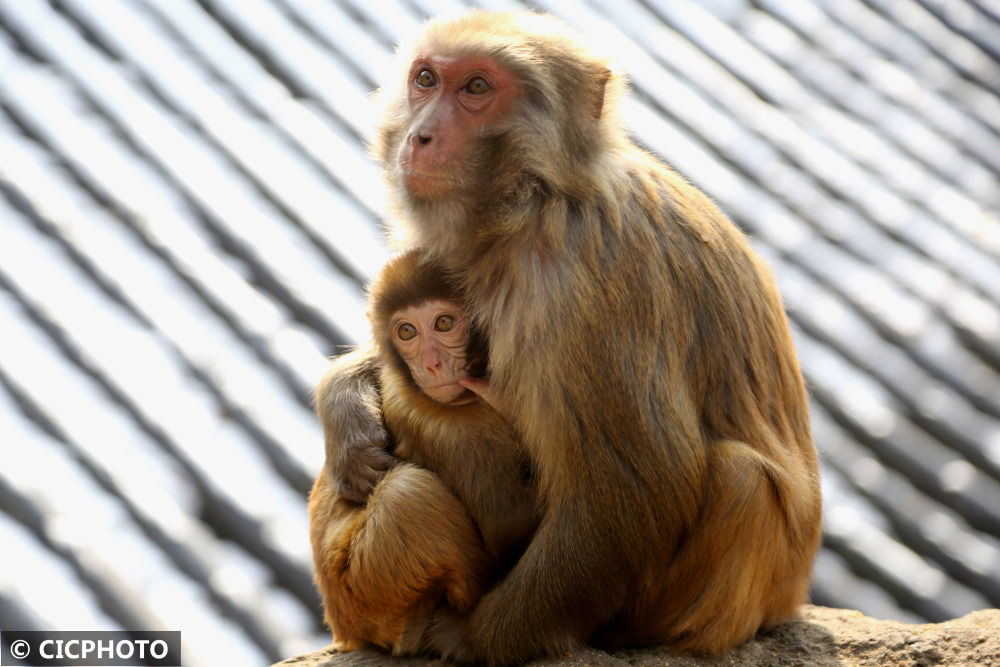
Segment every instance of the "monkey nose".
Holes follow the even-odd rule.
[[[414,147],[424,146],[430,143],[432,139],[432,135],[418,132],[411,135],[411,141]]]
[[[423,365],[427,372],[435,374],[442,368],[442,359],[440,354],[434,346],[428,346],[423,353]]]

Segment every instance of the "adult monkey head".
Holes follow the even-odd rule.
[[[424,638],[425,648],[464,661],[501,664],[567,651],[587,641],[613,646],[658,643],[717,653],[792,615],[805,595],[820,532],[820,493],[806,397],[783,309],[769,272],[751,251],[744,237],[710,200],[670,169],[632,144],[613,110],[623,81],[554,20],[544,16],[474,13],[452,21],[431,23],[404,56],[402,87],[383,92],[385,109],[374,151],[386,171],[403,239],[443,264],[464,291],[468,311],[490,342],[490,375],[533,462],[543,511],[540,526],[517,564],[467,616],[440,610]],[[365,439],[375,419],[369,357],[362,351],[338,361],[316,392],[332,476],[344,488],[363,492],[385,466]]]
[[[476,13],[453,22],[431,22],[415,43],[400,49],[404,78],[397,87],[380,90],[383,113],[373,152],[387,173],[403,227],[412,234],[410,245],[421,245],[436,253],[460,249],[471,227],[464,219],[469,212],[486,211],[494,220],[503,221],[503,204],[496,197],[517,195],[526,178],[551,185],[560,192],[585,195],[591,184],[590,174],[578,172],[619,140],[616,103],[624,88],[623,78],[613,75],[608,64],[580,51],[579,38],[561,23],[546,15],[530,13],[512,15]],[[536,60],[539,50],[510,39],[511,34],[544,41],[545,57],[569,66],[553,67]],[[513,230],[527,221],[508,220]]]

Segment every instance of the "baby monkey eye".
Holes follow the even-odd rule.
[[[439,315],[435,321],[434,326],[435,330],[439,332],[447,332],[453,329],[456,323],[456,318],[451,315]]]
[[[466,89],[470,94],[477,95],[485,94],[491,90],[490,84],[482,77],[475,77],[466,85]]]
[[[396,332],[399,339],[403,341],[409,341],[416,337],[417,331],[413,325],[408,323],[402,323],[397,328]]]
[[[415,80],[417,85],[424,88],[433,87],[437,83],[436,75],[428,69],[423,69],[418,74]]]

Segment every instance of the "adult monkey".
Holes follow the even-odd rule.
[[[338,648],[348,651],[371,643],[399,654],[418,651],[432,612],[440,602],[457,611],[470,611],[488,584],[502,576],[520,555],[538,523],[537,499],[524,451],[512,429],[490,405],[462,385],[465,381],[482,390],[486,385],[476,378],[485,372],[486,343],[466,318],[459,290],[438,269],[411,250],[390,260],[369,288],[369,314],[378,361],[383,414],[395,454],[403,460],[382,479],[362,506],[338,494],[326,472],[320,472],[310,496],[309,513],[316,582],[323,601],[325,618]]]
[[[734,225],[701,192],[630,142],[614,110],[624,82],[558,22],[546,16],[475,13],[451,21],[430,23],[403,57],[407,61],[400,87],[383,91],[384,111],[373,152],[385,168],[404,241],[443,263],[463,283],[469,310],[490,339],[490,374],[536,467],[543,517],[522,558],[467,616],[442,608],[427,634],[424,647],[459,660],[500,664],[566,651],[586,641],[609,646],[663,643],[694,651],[721,652],[794,613],[804,597],[820,533],[820,494],[806,396],[779,296],[770,276]],[[360,352],[339,360],[318,389],[318,411],[325,429],[329,472],[345,492],[363,494],[389,463],[381,452],[370,358]]]

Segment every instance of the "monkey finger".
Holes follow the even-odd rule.
[[[486,398],[486,395],[490,393],[491,387],[491,381],[487,378],[479,378],[468,376],[458,381],[460,385],[482,397]]]
[[[444,659],[459,662],[465,662],[468,626],[468,616],[459,614],[449,607],[443,606],[436,610],[426,631],[425,638],[428,648],[440,654]]]
[[[488,378],[481,378],[467,377],[459,381],[460,385],[476,394],[494,409],[502,415],[507,416],[500,393],[492,384]]]
[[[477,378],[469,376],[459,381],[460,385],[476,394],[484,400],[495,409],[502,412],[501,407],[501,397],[499,393],[488,378]]]
[[[338,479],[337,488],[338,495],[342,498],[356,504],[365,504],[372,491],[387,472],[383,470],[368,469],[354,474],[350,477]]]
[[[359,503],[364,503],[375,486],[398,461],[394,456],[387,452],[383,446],[369,443],[366,447],[353,447],[339,467],[336,483],[336,487],[340,496],[352,502]]]

